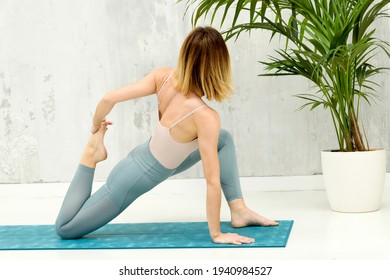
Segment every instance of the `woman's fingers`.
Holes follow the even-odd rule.
[[[221,233],[215,241],[214,239],[214,242],[219,243],[228,243],[236,245],[249,244],[255,242],[255,239],[253,238],[248,237],[239,235],[235,233],[227,233],[225,234]]]
[[[98,130],[99,132],[100,126],[97,126],[93,125],[91,129],[92,134],[96,133]],[[101,123],[101,125],[108,126],[108,125],[112,125],[113,123],[109,121],[103,120]]]
[[[235,242],[239,243],[240,245],[243,244],[249,244],[255,242],[255,239],[253,238],[248,237],[244,236],[241,236],[237,234],[235,234]]]

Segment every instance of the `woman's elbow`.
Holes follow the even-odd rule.
[[[106,106],[111,107],[115,105],[115,103],[116,103],[112,93],[110,92],[106,94],[105,94],[101,100],[100,103]]]

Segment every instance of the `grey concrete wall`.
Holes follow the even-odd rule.
[[[185,8],[184,4],[176,4],[176,0],[137,1],[133,0],[0,0],[0,183],[19,182],[61,182],[71,180],[87,139],[95,106],[105,92],[137,80],[156,67],[165,66],[175,67],[178,52],[182,41],[191,29],[190,16],[183,17]],[[223,104],[209,103],[220,112],[224,127],[231,131],[236,142],[241,176],[266,176],[307,175],[321,172],[320,159],[320,149],[335,148],[336,141],[329,114],[321,109],[314,112],[296,111],[303,102],[292,95],[313,90],[307,82],[299,77],[277,78],[256,77],[264,70],[256,61],[266,59],[278,45],[268,43],[269,33],[255,32],[249,37],[244,35],[236,42],[228,42],[232,60],[236,92],[232,99]],[[135,146],[148,138],[156,122],[156,97],[149,97],[144,99],[131,101],[117,105],[108,118],[114,122],[105,139],[110,158],[97,168],[96,180],[105,180],[109,170]],[[378,94],[382,99],[372,106],[369,114],[363,111],[365,126],[372,146],[389,149],[389,75],[383,75],[378,80],[382,87]],[[194,178],[202,176],[200,165],[178,177],[185,178]],[[377,25],[380,35],[389,39],[389,23]],[[385,61],[384,55],[377,60]]]

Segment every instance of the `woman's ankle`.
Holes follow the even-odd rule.
[[[91,156],[86,155],[86,153],[84,153],[80,161],[80,164],[85,166],[91,168],[95,169],[97,164],[97,162],[93,160]]]
[[[229,202],[228,205],[230,209],[231,212],[238,212],[243,210],[247,208],[247,207],[243,198],[238,198]]]

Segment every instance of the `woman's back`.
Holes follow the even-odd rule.
[[[186,95],[179,91],[175,87],[175,81],[172,74],[173,70],[169,69],[158,92],[158,113],[159,120],[150,142],[150,148],[152,153],[161,164],[170,169],[177,167],[187,156],[198,148],[196,127],[194,123],[193,116],[199,110],[208,108],[201,98],[196,95],[191,93]],[[161,70],[163,73],[168,71]]]
[[[170,128],[171,135],[177,142],[184,143],[188,142],[196,138],[196,130],[193,124],[192,115],[193,111],[206,105],[205,104],[202,99],[192,93],[185,95],[180,91],[175,88],[175,79],[172,74],[172,70],[168,70],[170,72],[164,81],[158,92],[158,101],[159,121],[162,126]]]

